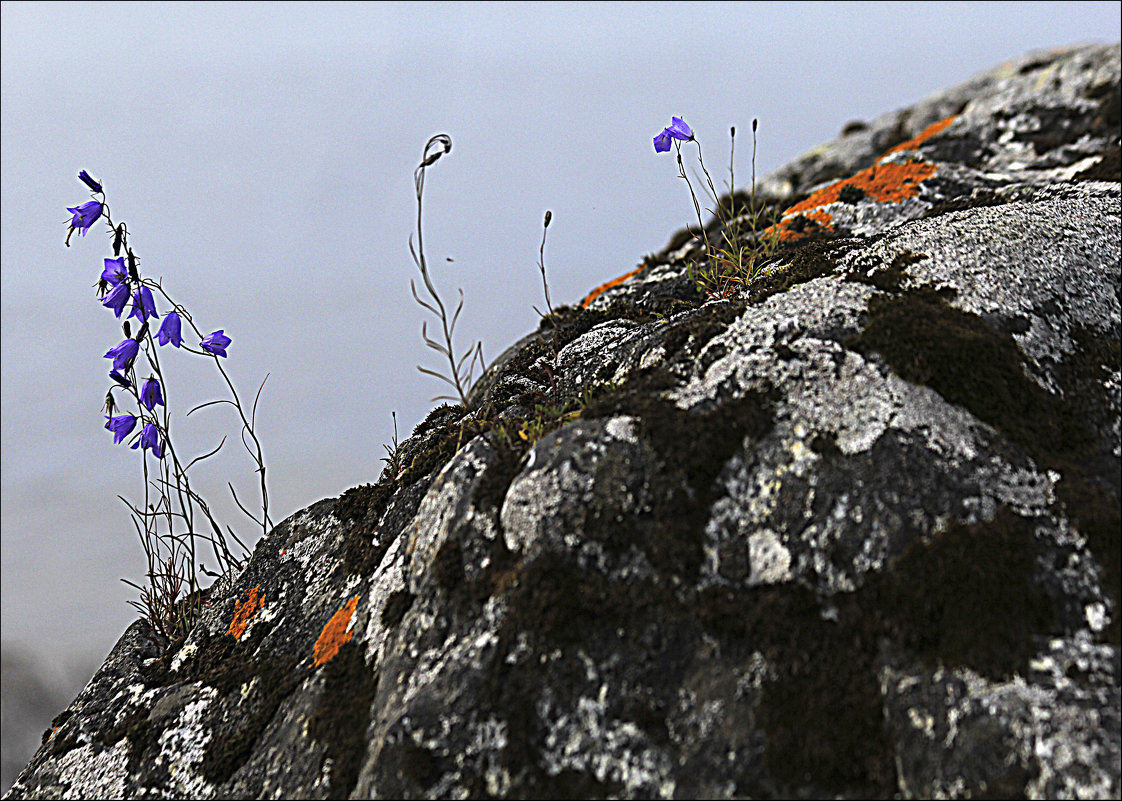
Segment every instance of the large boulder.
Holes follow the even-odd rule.
[[[951,796],[1120,797],[1120,777],[1120,51],[1115,45],[1033,54],[846,133],[764,180],[757,197],[779,213],[780,248],[754,279],[699,297],[687,266],[704,255],[687,233],[575,307],[560,310],[495,362],[464,407],[438,407],[397,450],[379,481],[299,511],[260,542],[244,570],[214,584],[203,616],[184,642],[161,643],[142,620],[131,626],[84,690],[58,718],[7,797],[516,797]]]

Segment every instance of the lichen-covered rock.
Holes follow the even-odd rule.
[[[780,250],[757,278],[717,301],[698,296],[686,268],[701,250],[682,235],[631,273],[550,318],[497,361],[473,391],[468,409],[441,406],[400,446],[380,480],[294,514],[260,543],[244,571],[211,587],[202,619],[184,642],[160,646],[143,622],[134,623],[76,701],[58,717],[9,797],[545,797],[934,796],[1120,797],[1120,328],[1119,46],[1031,55],[846,134],[769,177],[761,192],[779,213]]]

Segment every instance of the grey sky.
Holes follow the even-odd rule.
[[[2,626],[4,643],[105,653],[133,615],[121,577],[140,579],[143,557],[117,493],[137,497],[137,453],[112,445],[99,410],[106,388],[105,350],[121,339],[117,321],[96,303],[91,287],[110,248],[98,229],[64,249],[66,208],[89,197],[74,175],[83,168],[104,182],[115,218],[127,220],[145,275],[158,276],[208,331],[223,327],[233,340],[227,365],[245,394],[270,372],[259,412],[276,519],[378,476],[395,409],[404,438],[443,389],[413,365],[436,366],[420,341],[421,310],[410,300],[408,240],[415,212],[411,176],[426,138],[440,131],[452,135],[454,151],[428,174],[425,236],[444,295],[466,291],[459,341],[481,338],[490,359],[537,324],[532,305],[543,303],[536,263],[543,211],[554,210],[546,259],[554,303],[570,303],[660,247],[693,213],[670,156],[656,156],[650,142],[673,114],[684,116],[703,143],[714,177],[725,177],[729,127],[760,119],[758,169],[761,175],[834,135],[850,120],[877,116],[1032,49],[1119,38],[1119,3],[716,4],[660,2],[619,5],[533,4],[2,4]],[[167,361],[185,450],[199,453],[236,428],[222,412],[182,421],[187,405],[219,395],[217,377],[185,358]],[[200,470],[204,490],[233,523],[223,482],[251,487],[250,465],[233,446],[226,457]],[[747,137],[736,151],[739,183],[749,176]]]

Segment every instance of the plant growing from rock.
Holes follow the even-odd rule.
[[[482,367],[482,344],[479,340],[457,358],[453,342],[454,330],[463,306],[464,297],[462,289],[458,290],[459,298],[454,312],[450,315],[433,282],[424,252],[422,223],[423,193],[426,170],[444,155],[450,153],[452,146],[451,138],[445,134],[439,134],[430,138],[424,147],[422,159],[414,173],[417,204],[416,247],[411,234],[409,240],[410,252],[417,268],[421,274],[428,298],[423,298],[418,294],[415,283],[411,280],[410,285],[415,301],[439,320],[444,341],[433,340],[427,333],[427,323],[422,323],[422,337],[427,347],[442,355],[448,362],[447,374],[418,365],[418,370],[445,382],[455,388],[456,396],[438,396],[433,399],[457,401],[466,408],[467,404],[467,392],[471,385],[471,377],[477,360]]]
[[[705,260],[691,262],[690,273],[698,289],[710,297],[727,297],[755,277],[763,263],[775,253],[779,243],[779,233],[774,215],[767,212],[763,204],[757,204],[755,169],[757,120],[753,119],[752,185],[747,205],[738,205],[735,189],[734,159],[736,127],[730,129],[730,154],[728,191],[723,200],[720,196],[704,163],[700,144],[690,126],[680,117],[672,117],[672,123],[653,139],[655,152],[667,152],[674,146],[680,178],[686,181],[694,208],[698,229],[694,234],[705,250]],[[681,150],[683,142],[693,142],[697,147],[697,159],[705,180],[705,189],[714,206],[706,209],[719,223],[719,243],[713,243],[702,219],[702,205],[687,173]]]
[[[544,248],[546,240],[547,231],[552,219],[552,214],[551,210],[547,210],[544,215],[543,228],[543,234],[539,251],[539,257],[538,266],[542,279],[547,311],[549,316],[554,315],[554,309],[552,305],[544,260]],[[535,312],[539,314],[539,317],[545,318],[547,314],[534,307]]]
[[[263,449],[255,431],[255,415],[263,381],[250,408],[245,406],[221,361],[232,341],[221,328],[205,335],[186,308],[172,299],[160,281],[142,277],[126,223],[113,221],[102,184],[83,170],[78,176],[95,198],[73,208],[65,245],[76,230],[83,237],[97,220],[104,218],[115,258],[104,258],[104,268],[96,285],[101,303],[119,318],[131,300],[131,311],[123,323],[124,339],[104,354],[112,363],[109,375],[112,382],[105,399],[105,429],[112,432],[114,445],[132,439],[131,449],[140,449],[143,499],[139,504],[118,496],[128,508],[147,559],[146,585],[122,579],[140,592],[140,600],[131,602],[167,644],[183,638],[195,623],[205,602],[199,574],[216,577],[241,567],[250,550],[230,526],[222,526],[203,497],[191,486],[190,469],[219,451],[226,437],[211,451],[188,460],[178,452],[173,438],[168,373],[160,359],[165,346],[211,360],[225,383],[230,396],[203,403],[187,411],[186,416],[206,406],[228,404],[234,408],[240,422],[241,441],[254,464],[260,492],[260,514],[250,513],[229,482],[235,504],[267,535],[271,526]],[[168,304],[158,331],[152,332],[151,321],[159,318],[153,290]],[[186,323],[198,339],[197,351],[185,344],[182,324]],[[218,572],[208,570],[201,560],[207,545],[213,554]],[[136,318],[137,331],[133,333],[131,319]]]

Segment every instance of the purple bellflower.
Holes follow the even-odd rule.
[[[139,438],[130,448],[135,450],[139,447],[143,449],[147,449],[151,448],[153,455],[157,458],[162,458],[163,454],[163,449],[160,442],[159,431],[157,427],[152,423],[148,423],[144,427]]]
[[[110,370],[109,377],[122,387],[127,388],[131,386],[131,381],[125,376],[116,370]]]
[[[230,345],[232,340],[228,337],[224,335],[224,330],[219,329],[203,338],[200,344],[205,351],[214,355],[224,357],[228,356],[225,349]]]
[[[125,414],[114,417],[106,416],[106,423],[104,427],[114,433],[114,444],[120,444],[134,428],[136,423],[136,419],[133,415]]]
[[[123,341],[106,353],[104,357],[113,359],[113,370],[122,373],[127,371],[138,354],[139,346],[137,340],[129,338]]]
[[[150,411],[154,411],[155,405],[165,405],[158,379],[150,377],[142,387],[140,395],[140,402]]]
[[[113,310],[117,318],[120,318],[124,308],[129,299],[129,291],[126,283],[122,282],[116,285],[102,301],[102,305]]]
[[[81,170],[77,177],[82,181],[93,191],[98,193],[102,193],[102,185],[90,176],[86,170]]]
[[[105,266],[101,275],[96,285],[98,298],[103,297],[110,287],[119,285],[125,279],[126,275],[123,257],[116,259],[105,258]]]
[[[149,318],[158,318],[152,293],[148,287],[140,287],[133,296],[133,309],[128,318],[136,317],[142,323]]]
[[[101,280],[105,281],[107,284],[115,286],[125,279],[127,274],[124,257],[113,259],[105,258],[103,271],[101,275]]]
[[[182,344],[181,325],[181,319],[177,312],[172,311],[167,313],[157,335],[158,341],[161,346],[170,343],[178,349]]]
[[[79,229],[82,236],[84,236],[93,223],[102,215],[102,203],[92,200],[77,207],[70,208],[66,209],[74,214],[70,224],[71,230]]]
[[[690,141],[693,137],[693,133],[691,128],[680,117],[672,117],[672,125],[667,127],[653,139],[655,152],[666,152],[670,150],[671,144],[671,139],[676,139],[684,141]]]

